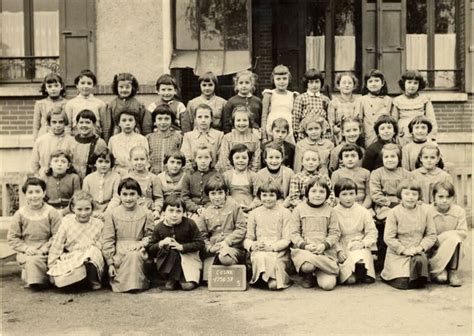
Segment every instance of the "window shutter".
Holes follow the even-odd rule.
[[[67,86],[74,85],[74,79],[81,70],[88,69],[95,71],[95,0],[63,0],[58,3],[60,3],[60,60],[61,74]]]

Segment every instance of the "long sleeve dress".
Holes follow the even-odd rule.
[[[347,257],[346,261],[340,265],[340,270],[339,279],[342,284],[354,273],[356,263],[362,260],[367,270],[367,275],[375,279],[374,261],[372,256],[371,249],[375,247],[377,240],[377,231],[372,217],[369,211],[359,204],[355,203],[351,208],[346,208],[339,204],[334,209],[339,225],[341,232],[340,240],[337,246],[338,251],[342,250]],[[361,249],[351,250],[351,242],[362,242],[365,247]]]
[[[465,210],[454,203],[446,213],[439,212],[433,205],[432,210],[432,215],[434,223],[436,227],[437,237],[437,242],[433,247],[429,260],[430,266],[430,272],[432,276],[436,276],[448,267],[452,258],[455,257],[456,261],[454,265],[449,265],[452,270],[458,269],[459,263],[462,257],[462,245],[467,236],[468,230]],[[461,245],[461,247],[458,253],[458,246]]]
[[[340,230],[334,210],[327,204],[317,207],[306,202],[301,202],[293,211],[293,228],[291,234],[291,239],[293,243],[293,247],[291,250],[291,258],[295,266],[296,271],[300,271],[302,265],[307,262],[313,265],[324,273],[336,276],[339,274],[339,267],[337,261],[337,256],[336,245],[340,237]],[[305,249],[306,245],[311,244],[321,244],[325,244],[326,248],[322,254],[315,254]]]
[[[68,285],[72,283],[68,279],[75,278],[76,282],[83,279],[76,278],[74,274],[81,273],[86,275],[84,263],[88,262],[92,263],[95,267],[97,271],[97,278],[100,284],[104,269],[104,260],[101,250],[101,234],[103,226],[103,221],[91,217],[88,223],[78,223],[73,213],[64,218],[53,240],[48,258],[48,265],[49,269],[48,274],[52,276],[57,286],[61,288],[63,283]]]
[[[114,265],[116,269],[116,276],[110,279],[110,284],[114,292],[126,292],[132,290],[146,289],[149,285],[149,281],[145,274],[144,263],[148,258],[147,254],[139,249],[131,251],[138,245],[144,247],[148,245],[153,228],[154,223],[152,214],[143,207],[138,206],[133,210],[129,210],[122,205],[104,214],[104,227],[102,233],[102,250],[107,266]]]
[[[51,206],[44,204],[42,208],[38,210],[33,210],[26,206],[19,209],[14,215],[9,229],[7,235],[7,239],[10,247],[17,252],[17,261],[22,269],[22,279],[28,286],[38,284],[49,284],[49,278],[46,273],[47,271],[47,260],[53,237],[56,233],[61,223],[61,215]],[[39,249],[42,253],[38,255],[28,256],[25,251],[29,248]]]
[[[227,171],[222,174],[225,182],[229,189],[229,196],[242,207],[245,209],[252,209],[261,203],[256,197],[256,181],[257,177],[256,173],[247,169],[244,173],[239,173],[233,169]]]
[[[422,246],[423,252],[428,251],[436,241],[436,230],[430,210],[427,205],[417,205],[412,209],[407,209],[401,203],[389,212],[385,225],[384,240],[388,247],[383,270],[381,274],[382,279],[387,281],[399,278],[410,278],[410,261],[412,257],[401,254],[406,248]]]
[[[156,266],[158,273],[171,280],[182,281],[184,276],[184,281],[199,283],[202,263],[198,252],[204,248],[204,241],[195,222],[189,218],[183,217],[181,222],[174,225],[168,225],[165,219],[160,221],[154,229],[148,249],[151,258],[156,258]],[[159,242],[168,237],[174,238],[177,242],[183,246],[183,250],[179,252],[168,247],[159,247]]]
[[[293,226],[291,212],[278,204],[274,208],[268,209],[263,206],[257,208],[250,212],[247,222],[247,230],[244,245],[245,249],[250,252],[250,258],[252,266],[252,278],[249,283],[255,284],[260,278],[267,283],[271,279],[276,280],[278,289],[287,288],[293,283],[288,273],[291,263],[289,251],[290,239],[290,233]],[[251,248],[254,242],[262,242],[273,247],[273,252],[261,251],[253,251]]]
[[[363,96],[358,99],[360,106],[360,116],[363,121],[363,128],[365,139],[365,146],[366,148],[378,139],[374,129],[374,125],[378,118],[383,115],[390,115],[392,107],[392,98],[388,96],[381,95],[379,96],[375,96],[369,93],[369,94]]]
[[[108,209],[110,201],[116,196],[118,199],[118,187],[121,181],[121,177],[118,173],[111,171],[107,172],[105,175],[100,173],[96,171],[86,176],[83,182],[82,189],[87,192],[91,194],[94,200],[96,205],[95,212],[104,212]],[[121,204],[118,201],[116,205]]]
[[[243,242],[246,232],[246,222],[243,212],[238,204],[231,199],[227,199],[222,208],[218,208],[210,204],[202,213],[197,223],[205,242],[203,280],[208,280],[208,275],[209,267],[214,264],[218,264],[217,254],[221,256],[228,256],[233,260],[235,264],[244,262],[245,252],[243,248]],[[217,253],[211,253],[210,250],[214,245],[221,242],[225,243]]]

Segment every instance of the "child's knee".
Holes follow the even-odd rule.
[[[218,255],[219,262],[224,266],[230,266],[235,264],[235,262],[231,257],[226,255],[222,256],[223,255]]]
[[[316,267],[312,264],[308,262],[304,262],[301,266],[300,271],[303,273],[312,273],[316,271]]]
[[[321,289],[329,291],[334,289],[336,285],[337,281],[337,280],[336,276],[331,275],[320,272],[317,273],[320,273],[316,275],[317,279],[318,285]]]

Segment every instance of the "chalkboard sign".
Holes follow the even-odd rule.
[[[208,287],[209,291],[245,291],[247,287],[246,276],[246,269],[244,265],[222,266],[218,265],[214,265],[209,268]]]

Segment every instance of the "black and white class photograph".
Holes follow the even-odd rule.
[[[308,335],[473,335],[473,238],[474,0],[0,0],[0,336]]]

